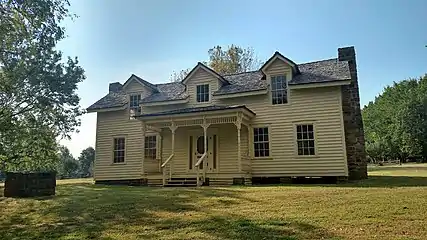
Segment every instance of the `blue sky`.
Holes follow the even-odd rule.
[[[198,61],[208,60],[207,50],[215,45],[225,45],[236,44],[243,47],[253,47],[261,60],[267,60],[276,50],[298,63],[337,57],[337,47],[354,45],[356,49],[361,99],[362,106],[375,98],[385,86],[397,81],[411,77],[419,77],[427,72],[427,13],[427,0],[415,0],[335,1],[331,0],[317,1],[298,1],[210,0],[161,1],[135,0],[71,0],[71,11],[80,17],[64,23],[69,37],[60,43],[58,47],[67,56],[77,56],[86,72],[87,79],[80,85],[78,91],[81,98],[81,105],[85,108],[105,95],[108,91],[108,83],[118,81],[123,83],[132,73],[154,83],[168,82],[171,73],[186,68],[193,68]],[[73,134],[71,141],[62,141],[76,157],[86,147],[95,145],[96,114],[86,114],[82,119],[82,125],[78,134]]]

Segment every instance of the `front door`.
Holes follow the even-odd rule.
[[[190,170],[195,168],[194,166],[203,155],[205,151],[204,146],[204,135],[197,134],[190,137],[191,141],[190,151],[191,153],[190,158],[190,162],[189,166]],[[207,162],[207,172],[212,172],[216,171],[217,167],[217,134],[208,134],[207,149],[206,164]],[[200,164],[198,168],[203,169],[203,164]]]

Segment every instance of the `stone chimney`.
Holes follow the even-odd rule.
[[[342,106],[345,135],[347,160],[349,176],[350,180],[364,179],[367,178],[367,163],[365,149],[365,144],[363,124],[360,105],[359,89],[358,84],[357,70],[355,49],[352,45],[351,47],[338,48],[338,61],[348,61],[351,75],[351,84],[342,86]]]
[[[117,92],[121,91],[123,87],[122,84],[118,83],[120,82],[116,82],[114,83],[110,83],[109,86],[109,90],[110,94],[112,92]]]

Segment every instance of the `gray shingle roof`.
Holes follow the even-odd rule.
[[[267,89],[267,82],[262,79],[264,75],[259,71],[255,71],[251,72],[247,72],[238,74],[228,75],[224,75],[224,78],[231,84],[222,86],[219,90],[214,93],[214,95],[220,95],[245,92],[260,90]]]
[[[244,105],[221,106],[219,106],[221,105],[211,105],[213,106],[198,107],[186,108],[178,109],[167,111],[154,113],[148,114],[143,114],[136,117],[140,117],[161,116],[166,115],[170,115],[186,113],[192,113],[201,112],[214,111],[232,109],[244,108],[250,112],[255,115],[255,113],[249,109]]]
[[[125,93],[121,91],[117,92],[111,92],[90,106],[87,110],[93,110],[109,108],[112,108],[121,107],[128,103],[127,97]]]
[[[185,92],[185,85],[181,83],[177,82],[173,82],[175,83],[157,84],[156,86],[158,90],[158,92],[151,95],[141,100],[141,103],[156,102],[164,101],[179,100],[187,98],[187,94]]]
[[[291,85],[314,83],[322,83],[326,82],[347,80],[351,79],[348,61],[338,61],[337,58],[320,61],[298,64],[300,74],[296,75],[289,83]],[[267,89],[267,82],[265,79],[264,74],[260,71],[253,71],[238,74],[228,75],[224,75],[223,78],[230,83],[229,84],[225,84],[218,90],[213,95],[220,95],[247,92]],[[141,100],[142,103],[169,101],[186,99],[188,97],[185,91],[185,85],[180,82],[161,84],[152,84],[147,82],[155,91],[148,97]],[[121,107],[128,103],[126,95],[122,90],[118,92],[111,92],[89,107],[88,110],[93,110],[107,108]]]
[[[295,76],[289,83],[291,85],[313,83],[318,83],[329,82],[334,81],[347,80],[351,79],[348,61],[340,61],[336,58],[331,59],[301,64],[298,65],[300,70],[301,74]]]

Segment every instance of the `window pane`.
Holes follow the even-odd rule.
[[[314,132],[309,132],[309,134],[308,138],[310,139],[314,139]]]
[[[254,128],[254,156],[256,157],[260,157],[269,156],[269,143],[268,128]]]
[[[307,131],[307,125],[302,125],[302,131],[305,132]]]
[[[308,125],[308,131],[312,132],[313,130],[313,125]]]
[[[196,94],[197,102],[208,102],[209,100],[209,84],[206,84],[202,85],[198,85],[196,88]]]
[[[198,136],[197,143],[197,151],[199,154],[203,154],[204,152],[204,138],[205,137],[201,136],[199,138]]]
[[[269,150],[269,143],[267,142],[268,143],[264,143],[263,147],[265,150]]]
[[[286,76],[282,75],[280,76],[272,76],[271,79],[272,104],[280,104],[287,103],[287,91],[286,80]]]
[[[309,151],[310,156],[311,155],[315,155],[315,149],[314,148],[310,148]]]

